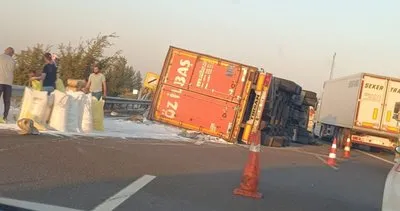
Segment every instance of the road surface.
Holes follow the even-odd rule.
[[[248,154],[247,148],[243,146],[205,143],[199,145],[192,142],[174,142],[170,141],[106,139],[82,137],[30,136],[21,136],[11,131],[0,131],[0,202],[16,203],[22,206],[36,206],[40,209],[71,208],[77,210],[161,210],[165,211],[188,210],[200,211],[227,210],[245,210],[314,211],[360,210],[367,211],[380,210],[385,179],[392,164],[353,150],[352,158],[348,160],[338,159],[338,168],[332,168],[324,164],[329,147],[325,146],[307,146],[301,145],[284,148],[262,148],[260,155],[261,174],[259,188],[264,195],[263,199],[255,200],[232,195],[232,190],[238,186]]]

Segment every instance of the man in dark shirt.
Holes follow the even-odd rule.
[[[50,64],[46,64],[44,67],[42,74],[45,74],[43,82],[43,87],[50,87],[55,88],[55,82],[57,78],[57,68],[54,63],[53,65],[52,63]]]
[[[37,77],[31,77],[31,80],[41,80],[42,82],[43,91],[47,91],[49,94],[55,90],[55,84],[57,77],[57,67],[53,61],[52,56],[50,53],[46,53],[44,56],[45,61],[46,63],[43,69],[41,76]]]

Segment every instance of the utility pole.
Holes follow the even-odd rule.
[[[316,114],[313,118],[317,120],[314,122],[314,126],[312,134],[320,136],[321,134],[322,125],[321,124],[319,121],[320,119],[320,112],[322,104],[322,100],[323,98],[324,92],[322,91],[320,98],[317,98],[318,102],[318,104],[316,110]],[[332,80],[333,76],[334,65],[335,65],[336,52],[335,51],[333,55],[333,59],[332,61],[330,73],[329,80]],[[317,127],[317,125],[319,129],[317,130],[318,132],[318,134],[315,134],[315,127]],[[325,86],[325,82],[323,85],[323,89]]]
[[[332,80],[333,76],[334,64],[335,66],[336,51],[333,56],[333,58],[331,66],[330,75],[329,80]]]

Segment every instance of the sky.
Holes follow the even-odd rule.
[[[134,68],[144,73],[149,71],[159,73],[170,45],[219,57],[262,68],[276,76],[295,81],[305,89],[320,93],[324,81],[328,79],[334,52],[337,53],[333,78],[364,72],[399,77],[400,71],[400,1],[392,0],[338,0],[332,1],[320,0],[166,0],[14,0],[2,3],[0,9],[0,49],[13,46],[18,52],[37,43],[53,45],[70,42],[75,44],[82,40],[93,38],[100,34],[115,33],[120,37],[112,42],[116,43],[107,53],[111,53],[120,50]]]

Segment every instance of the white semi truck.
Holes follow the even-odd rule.
[[[321,98],[317,111],[315,125],[313,131],[314,135],[321,138],[328,138],[337,137],[340,146],[343,146],[345,140],[350,137],[352,144],[356,144],[369,146],[373,151],[381,149],[386,149],[393,150],[397,145],[397,140],[399,132],[396,120],[392,118],[396,101],[400,101],[400,79],[364,73],[360,73],[327,81],[324,84],[323,92]]]

